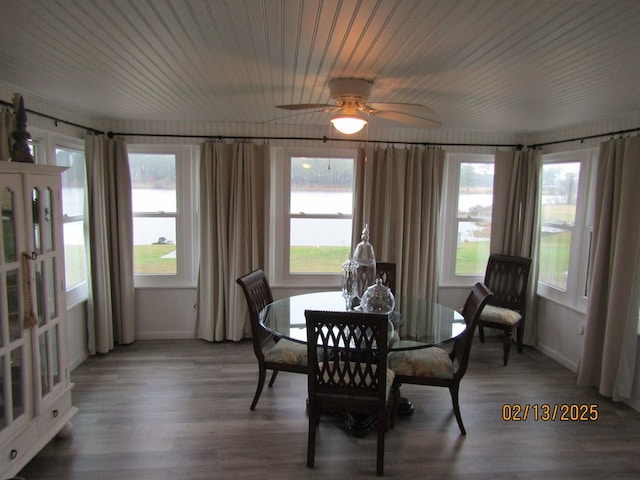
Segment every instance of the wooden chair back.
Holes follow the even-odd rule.
[[[390,262],[376,262],[376,277],[382,279],[382,284],[389,288],[394,295],[396,294],[396,263]]]
[[[387,408],[393,377],[388,378],[389,371],[387,367],[389,330],[389,321],[387,315],[356,312],[334,312],[305,310],[307,333],[308,373],[309,431],[307,465],[312,468],[314,464],[316,429],[321,413],[329,412],[370,415],[377,419],[377,457],[376,471],[378,475],[382,475],[384,466],[384,437],[389,417]]]
[[[530,258],[497,254],[491,254],[488,261],[484,279],[484,283],[492,292],[493,296],[489,304],[495,306],[505,308],[516,311],[522,316],[524,316],[526,301],[526,295],[531,264]]]
[[[465,302],[462,312],[463,317],[467,326],[463,335],[455,340],[451,355],[452,360],[456,359],[457,367],[454,371],[454,378],[462,378],[466,372],[469,361],[471,347],[477,325],[483,309],[493,296],[489,288],[482,283],[478,282],[473,286],[471,291]]]
[[[261,310],[268,304],[273,302],[273,298],[269,283],[263,270],[257,269],[235,280],[241,287],[244,293],[247,303],[250,318],[254,352],[259,361],[264,360],[264,355],[262,347],[265,341],[271,337],[259,323],[259,315]]]

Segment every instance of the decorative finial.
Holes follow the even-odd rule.
[[[369,224],[365,223],[361,234],[361,240],[368,242],[369,240],[369,232],[368,225]]]
[[[16,93],[14,96],[14,107],[16,126],[16,130],[12,133],[12,137],[15,141],[12,148],[10,161],[24,163],[36,163],[31,153],[28,142],[31,138],[30,133],[26,130],[27,124],[27,117],[24,105],[24,101],[21,95]]]

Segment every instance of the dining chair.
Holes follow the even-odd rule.
[[[306,309],[307,344],[309,364],[308,381],[308,415],[309,419],[307,465],[311,469],[314,465],[317,426],[322,412],[346,412],[357,415],[370,415],[376,419],[377,439],[376,474],[382,477],[384,468],[384,443],[391,406],[390,390],[393,382],[393,372],[388,369],[388,315],[357,312],[332,312]]]
[[[396,294],[396,263],[390,262],[376,262],[376,277],[382,279],[382,284],[389,288],[394,295]]]
[[[466,435],[459,407],[459,393],[460,383],[467,370],[472,342],[476,326],[481,313],[493,293],[483,284],[479,282],[473,286],[461,312],[466,324],[464,332],[454,340],[453,348],[449,351],[439,347],[431,347],[422,349],[393,352],[389,353],[389,364],[396,376],[392,387],[394,401],[396,405],[400,395],[399,389],[402,384],[415,384],[431,386],[448,387],[451,397],[455,416],[462,435]]]
[[[516,329],[516,341],[518,353],[522,353],[523,347],[523,338],[526,302],[528,281],[531,264],[530,258],[497,254],[491,254],[488,261],[484,281],[485,285],[492,291],[493,296],[481,314],[478,324],[479,340],[485,342],[484,327],[493,328],[503,331],[503,364],[507,366],[512,340],[512,330]]]
[[[272,387],[279,371],[284,371],[307,374],[307,350],[305,344],[279,338],[272,335],[260,324],[259,315],[261,310],[267,305],[273,302],[273,298],[269,283],[263,270],[257,269],[237,279],[236,282],[242,287],[247,303],[250,319],[254,352],[258,362],[259,372],[258,385],[250,409],[254,411],[264,387],[267,370],[272,370],[272,375],[268,387]]]

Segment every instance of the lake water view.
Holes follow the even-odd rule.
[[[291,245],[298,246],[350,246],[351,228],[351,219],[324,219],[320,222],[315,219],[297,218],[292,220]],[[329,213],[341,213],[347,215],[352,212],[352,194],[347,192],[307,192],[293,191],[291,202],[291,212],[308,214]],[[176,241],[176,227],[174,218],[135,218],[134,223],[134,245],[145,245],[158,243],[160,239],[168,243]],[[176,212],[175,191],[162,189],[132,189],[132,200],[135,210],[142,212]],[[63,189],[63,201],[65,213],[83,211],[83,189]],[[491,194],[461,194],[459,201],[459,210],[466,211],[477,205],[486,206],[491,205],[492,199]],[[65,229],[65,244],[83,244],[83,231],[80,225],[69,224]],[[462,222],[460,240],[469,241],[481,240],[472,233],[479,228],[470,222]],[[543,197],[543,203],[557,203],[557,196]]]

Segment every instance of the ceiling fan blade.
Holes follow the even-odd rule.
[[[339,108],[335,105],[325,104],[291,104],[289,105],[277,105],[276,107],[281,109],[290,110],[297,110],[318,109],[323,109],[328,108],[332,109]]]
[[[437,121],[394,111],[387,111],[383,110],[374,112],[370,115],[377,117],[402,123],[421,128],[429,129],[441,127],[441,123]]]
[[[403,113],[416,116],[424,116],[434,114],[434,111],[430,108],[421,104],[401,103],[372,102],[372,103],[367,102],[367,106],[374,110],[391,111]]]

